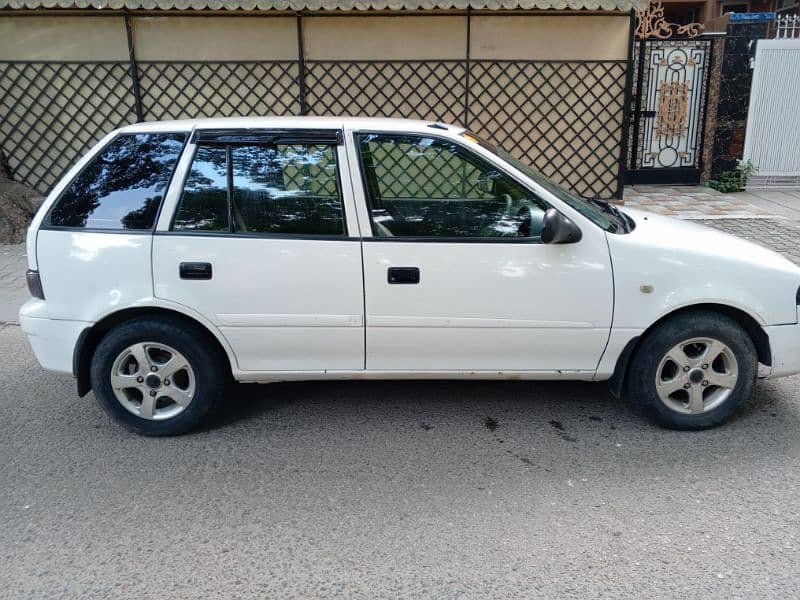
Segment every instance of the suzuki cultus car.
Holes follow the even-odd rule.
[[[701,429],[721,423],[751,394],[757,377],[779,377],[800,371],[800,269],[778,254],[732,236],[696,225],[574,196],[518,160],[456,126],[406,120],[297,117],[199,120],[136,124],[110,133],[57,184],[35,217],[28,234],[29,286],[34,297],[21,308],[20,321],[42,366],[76,376],[79,396],[90,391],[116,419],[137,432],[157,436],[191,430],[223,399],[227,381],[256,382],[308,380],[420,378],[609,380],[612,391],[638,403],[655,422],[675,429]]]

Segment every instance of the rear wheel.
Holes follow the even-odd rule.
[[[639,404],[650,418],[659,424],[672,429],[691,430],[715,426],[725,421],[752,392],[757,374],[756,350],[748,334],[730,317],[712,312],[690,311],[677,316],[659,325],[644,338],[632,360],[627,381],[627,395]]]
[[[162,318],[152,317],[125,322],[107,333],[98,346],[93,356],[91,368],[92,386],[96,396],[105,409],[118,421],[130,429],[145,435],[176,435],[196,428],[222,395],[225,379],[224,358],[208,340],[206,335],[195,326]]]

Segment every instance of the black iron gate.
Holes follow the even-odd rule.
[[[635,43],[634,72],[630,132],[629,154],[625,174],[626,183],[674,183],[691,184],[700,182],[708,85],[711,68],[712,40],[703,38],[637,39]]]

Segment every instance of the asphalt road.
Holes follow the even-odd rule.
[[[85,597],[415,597],[796,597],[800,592],[800,378],[759,383],[754,398],[728,426],[701,433],[671,433],[647,424],[623,403],[610,398],[603,384],[496,382],[364,382],[279,384],[235,387],[227,407],[206,431],[178,438],[148,439],[131,435],[110,421],[91,396],[77,400],[72,378],[41,371],[17,326],[5,326],[0,331],[0,591],[4,598]]]

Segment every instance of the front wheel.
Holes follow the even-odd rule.
[[[727,420],[740,405],[752,392],[757,374],[757,357],[754,345],[748,334],[732,319],[724,315],[710,312],[691,311],[672,318],[659,325],[643,339],[634,356],[629,370],[626,389],[629,398],[638,403],[652,420],[667,428],[683,430],[702,429],[718,425]]]
[[[174,435],[186,432],[196,427],[209,412],[223,392],[225,379],[223,365],[224,360],[202,332],[190,324],[158,317],[151,317],[126,322],[113,329],[102,339],[93,356],[91,367],[92,386],[96,397],[111,416],[130,429],[145,435]]]

